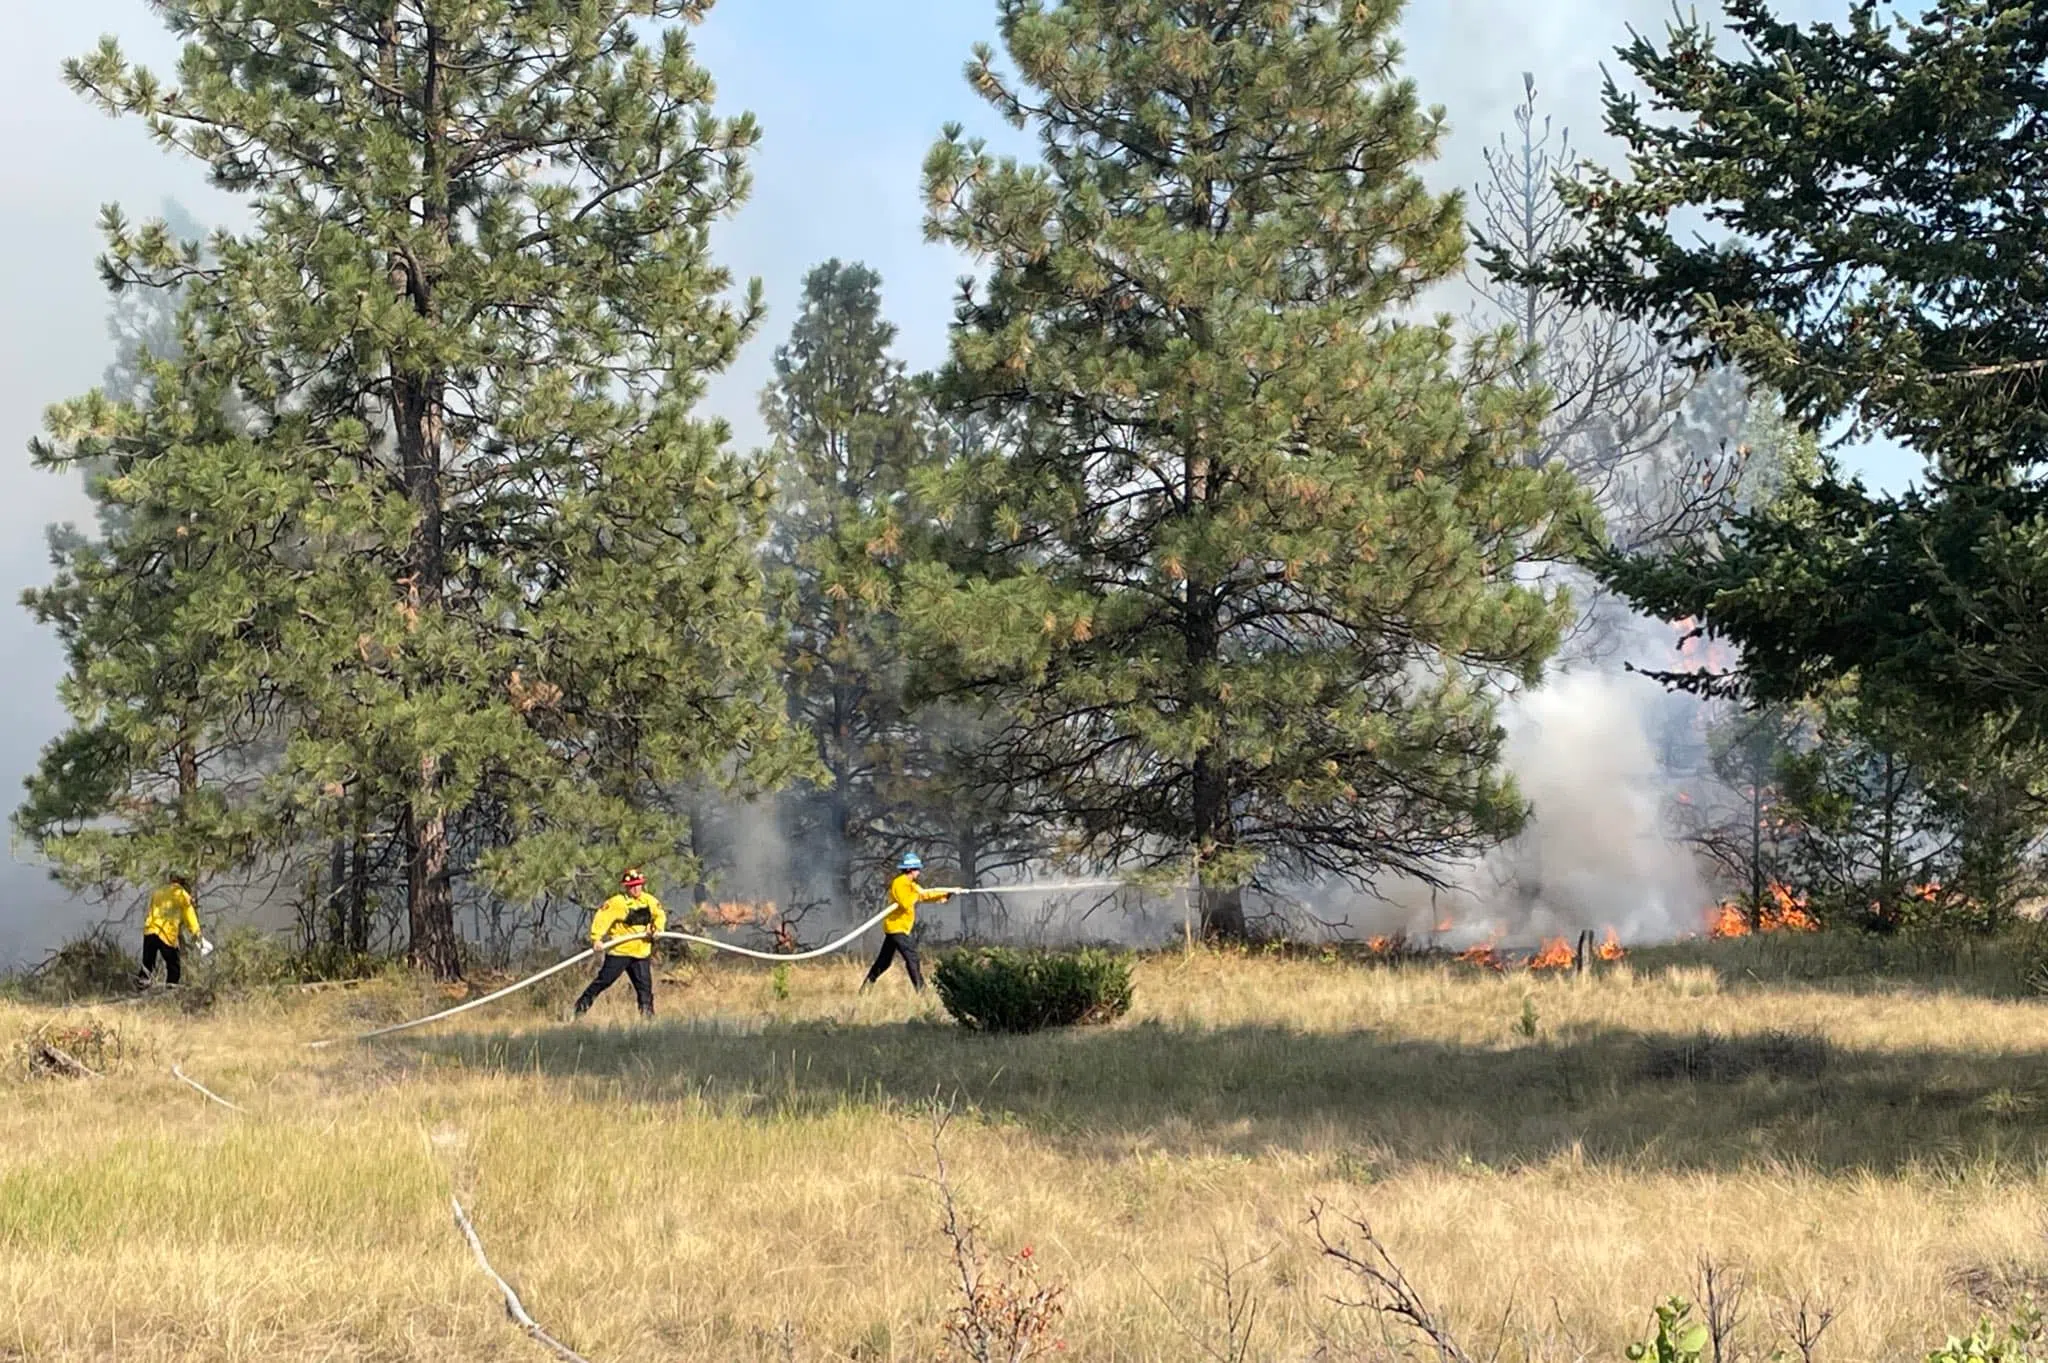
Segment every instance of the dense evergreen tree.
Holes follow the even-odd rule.
[[[1524,278],[1650,324],[1698,363],[1730,362],[1784,396],[1790,416],[1809,427],[1888,433],[1928,457],[1924,486],[1882,497],[1824,467],[1801,498],[1742,516],[1719,542],[1659,558],[1607,557],[1601,571],[1642,608],[1667,617],[1693,616],[1741,648],[1741,675],[1686,682],[1767,701],[1800,699],[1847,679],[1919,709],[1921,726],[2029,745],[2048,735],[2048,468],[2048,337],[2040,326],[2048,296],[2048,11],[1976,0],[1933,0],[1919,18],[1896,17],[1890,4],[1856,0],[1845,23],[1786,24],[1761,0],[1730,0],[1740,54],[1723,56],[1708,24],[1679,24],[1661,47],[1641,38],[1622,52],[1648,98],[1607,88],[1607,125],[1628,150],[1630,171],[1565,187],[1585,237]]]
[[[1084,853],[1200,872],[1205,928],[1243,932],[1242,888],[1264,874],[1418,872],[1515,830],[1524,809],[1501,769],[1494,684],[1533,681],[1556,644],[1566,603],[1517,579],[1519,565],[1560,555],[1579,499],[1565,470],[1528,467],[1544,400],[1513,381],[1518,350],[1506,336],[1478,345],[1461,367],[1450,322],[1406,321],[1400,310],[1463,264],[1460,200],[1427,192],[1414,169],[1435,152],[1442,124],[1393,73],[1395,3],[1275,3],[1271,0],[1003,0],[1000,32],[1021,79],[1010,84],[983,48],[969,70],[974,86],[1004,117],[1039,134],[1039,164],[997,157],[951,128],[927,159],[929,230],[988,270],[960,303],[945,400],[1003,430],[998,449],[956,462],[947,503],[978,561],[950,573],[921,568],[910,614],[1019,717],[1003,741],[1008,771],[1072,827]]]
[[[403,851],[412,957],[444,977],[460,970],[452,904],[458,882],[514,898],[595,885],[622,860],[682,863],[686,832],[671,795],[692,777],[775,778],[785,753],[754,552],[764,528],[765,492],[726,449],[724,428],[691,415],[706,375],[724,365],[754,323],[757,293],[730,307],[706,235],[743,195],[751,119],[720,119],[679,24],[700,14],[693,0],[224,0],[166,0],[155,8],[185,45],[176,86],[129,64],[112,41],[66,69],[72,83],[111,112],[134,115],[249,203],[252,227],[199,246],[109,212],[105,272],[116,287],[186,288],[180,352],[153,365],[146,397],[121,403],[99,393],[57,409],[43,462],[114,461],[106,489],[135,527],[77,558],[54,589],[69,602],[51,614],[73,655],[65,699],[78,724],[53,747],[43,773],[66,797],[29,819],[60,860],[71,851],[134,879],[198,859],[247,859],[311,837],[389,827]],[[276,735],[278,749],[245,807],[220,798],[204,767],[248,726]],[[108,841],[132,832],[157,840],[108,862]]]

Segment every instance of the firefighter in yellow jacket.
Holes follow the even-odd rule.
[[[883,918],[884,943],[861,988],[865,989],[879,979],[894,959],[900,957],[915,989],[921,993],[925,987],[918,955],[909,935],[914,927],[916,908],[919,903],[950,900],[949,892],[924,888],[917,882],[922,870],[922,859],[916,852],[905,852],[899,861],[898,873],[889,886],[888,895],[892,910]]]
[[[151,895],[143,928],[141,967],[137,980],[138,987],[147,987],[153,982],[159,957],[163,961],[166,986],[177,986],[181,979],[181,945],[187,935],[197,944],[203,954],[211,953],[211,944],[203,939],[188,876],[178,874]]]
[[[598,973],[573,1006],[575,1014],[581,1017],[622,972],[630,978],[641,1015],[651,1017],[654,1013],[651,964],[652,934],[666,930],[666,912],[657,898],[645,891],[645,878],[638,869],[628,869],[621,878],[622,891],[608,899],[594,914],[589,936],[591,946],[603,952]]]

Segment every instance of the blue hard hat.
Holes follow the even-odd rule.
[[[899,860],[898,867],[899,871],[904,871],[923,868],[922,856],[913,851],[903,853]]]

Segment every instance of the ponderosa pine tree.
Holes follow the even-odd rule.
[[[156,366],[146,400],[119,404],[97,395],[58,410],[45,461],[114,460],[109,493],[194,550],[173,569],[174,601],[138,625],[192,666],[206,752],[241,711],[280,733],[252,857],[363,826],[392,828],[403,850],[412,958],[444,977],[460,971],[452,898],[458,880],[510,897],[599,887],[622,860],[683,862],[684,827],[671,795],[692,778],[773,778],[786,751],[755,559],[767,494],[725,448],[726,430],[691,414],[705,375],[725,364],[755,321],[758,290],[733,308],[706,234],[742,197],[751,118],[719,119],[680,24],[700,17],[696,0],[166,0],[154,7],[185,45],[176,88],[127,62],[113,41],[66,69],[71,83],[111,112],[134,115],[250,205],[251,229],[215,235],[207,251],[109,215],[106,272],[115,285],[188,289],[183,353]],[[76,644],[65,698],[83,734],[112,733],[97,822],[122,821],[177,734],[153,714],[146,651],[112,651]],[[125,610],[122,585],[95,582],[86,614]]]
[[[79,722],[46,748],[13,821],[49,858],[59,878],[75,889],[106,891],[151,883],[177,871],[203,878],[245,863],[271,827],[269,804],[261,796],[261,751],[276,744],[268,707],[237,684],[217,685],[212,671],[222,652],[216,633],[182,627],[207,604],[204,566],[236,550],[214,542],[224,528],[215,521],[133,494],[127,468],[167,452],[170,434],[137,427],[119,444],[82,441],[71,451],[41,440],[32,446],[40,463],[79,465],[98,522],[92,534],[64,524],[50,531],[54,581],[24,594],[24,603],[40,622],[55,628],[72,670],[62,694]],[[156,384],[166,383],[190,335],[182,285],[116,295],[116,358],[99,393],[58,417],[110,430],[122,413],[150,404]],[[186,438],[219,439],[237,427],[230,403],[193,414]]]
[[[1464,260],[1460,199],[1428,192],[1415,169],[1436,150],[1442,124],[1394,74],[1396,2],[1254,0],[1003,0],[1000,33],[1022,80],[1013,86],[980,48],[969,79],[1004,117],[1039,134],[1043,162],[1020,165],[949,129],[927,159],[928,231],[988,269],[959,303],[946,400],[996,423],[1005,448],[951,470],[956,522],[982,560],[949,573],[923,565],[911,615],[1018,715],[1003,752],[1018,788],[1037,792],[1089,855],[1199,871],[1206,930],[1242,934],[1244,886],[1294,872],[1369,879],[1384,868],[1419,874],[1516,830],[1525,811],[1500,763],[1495,682],[1536,680],[1569,605],[1517,569],[1562,554],[1583,501],[1565,470],[1527,466],[1544,399],[1512,382],[1517,350],[1505,336],[1477,345],[1461,367],[1450,322],[1405,320],[1400,311]]]
[[[792,719],[810,738],[824,777],[809,805],[819,807],[822,841],[832,848],[831,884],[842,909],[853,902],[855,864],[879,855],[875,846],[887,814],[889,775],[903,767],[905,678],[893,611],[905,537],[902,518],[909,479],[929,448],[925,408],[901,362],[890,355],[896,329],[881,316],[880,277],[864,266],[832,260],[809,271],[791,337],[775,354],[775,381],[762,398],[763,414],[774,443],[767,456],[779,499],[768,558],[785,637],[785,677]]]
[[[891,355],[897,329],[882,317],[879,276],[864,266],[834,260],[806,276],[800,314],[775,361],[777,380],[763,397],[763,416],[776,441],[767,456],[779,497],[767,556],[787,650],[784,667],[793,721],[811,736],[824,783],[791,792],[800,844],[832,847],[831,887],[842,908],[879,889],[900,842],[931,848],[968,883],[1022,863],[1022,846],[1001,775],[983,768],[986,739],[1002,722],[946,697],[953,679],[906,655],[896,610],[906,565],[920,556],[945,556],[948,538],[911,491],[922,473],[968,433],[935,419],[926,386]],[[976,904],[962,906],[971,929]]]

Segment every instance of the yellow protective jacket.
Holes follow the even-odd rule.
[[[605,949],[608,942],[624,935],[652,930],[658,932],[666,928],[666,914],[658,899],[650,894],[643,892],[636,895],[618,894],[611,897],[595,912],[588,939],[594,948]],[[651,956],[652,942],[643,937],[609,947],[607,954],[623,957],[644,958]]]
[[[916,905],[924,902],[941,901],[950,898],[945,892],[923,888],[907,874],[900,874],[890,882],[888,894],[893,910],[883,919],[882,926],[886,934],[908,934],[914,926]]]
[[[155,937],[166,945],[175,948],[181,945],[181,930],[196,939],[202,934],[193,899],[185,888],[174,883],[159,888],[150,897],[144,928],[144,934]]]

